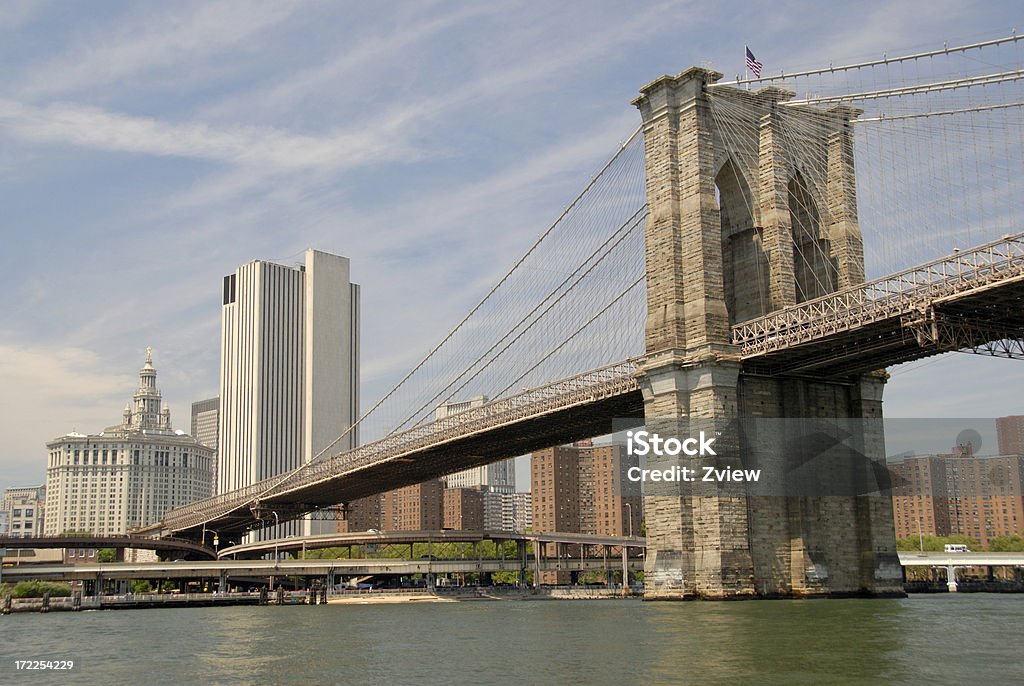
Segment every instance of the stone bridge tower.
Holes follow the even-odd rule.
[[[722,75],[706,69],[692,68],[674,77],[665,76],[644,87],[634,103],[643,115],[648,213],[646,235],[648,312],[645,355],[640,371],[648,430],[673,432],[695,427],[716,432],[726,453],[742,455],[751,440],[736,427],[749,418],[781,419],[789,423],[824,417],[880,419],[884,372],[844,378],[786,377],[745,368],[731,339],[731,325],[864,281],[863,247],[857,217],[851,122],[856,109],[783,105],[793,94],[775,87],[751,91],[713,85]],[[737,484],[708,484],[675,490],[647,489],[646,506],[648,548],[645,578],[648,598],[902,594],[901,573],[896,555],[889,494],[869,496],[839,484],[838,494],[751,491]],[[879,421],[855,440],[876,473],[885,452]],[[775,449],[778,477],[792,468],[795,457],[780,442]]]

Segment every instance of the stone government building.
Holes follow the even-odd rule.
[[[139,386],[123,413],[123,422],[94,435],[71,432],[48,443],[47,490],[47,508],[44,530],[46,535],[56,535],[66,531],[87,532],[99,535],[114,535],[158,521],[166,511],[211,496],[213,484],[214,450],[203,445],[195,438],[172,428],[169,408],[162,407],[162,396],[156,385],[156,370],[152,364],[152,350],[147,348],[146,362],[140,371]]]

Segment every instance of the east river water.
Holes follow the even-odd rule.
[[[634,600],[556,601],[479,601],[435,604],[236,607],[17,614],[0,618],[0,684],[122,684],[190,686],[204,684],[700,684],[944,683],[1006,684],[1024,682],[1024,595],[942,594],[895,600],[839,600],[645,603]],[[15,660],[75,660],[73,672],[16,671]]]

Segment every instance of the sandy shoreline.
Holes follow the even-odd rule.
[[[443,603],[458,602],[455,598],[442,597],[432,594],[420,594],[398,593],[393,594],[382,593],[378,594],[356,594],[349,596],[337,596],[328,598],[328,604],[384,604],[407,603]]]

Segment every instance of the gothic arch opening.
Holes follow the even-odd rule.
[[[830,243],[822,233],[819,211],[803,175],[797,170],[788,183],[789,208],[794,245],[794,272],[796,283],[796,297],[798,302],[814,299],[836,290],[836,269]]]
[[[752,197],[745,179],[731,159],[727,159],[715,176],[716,194],[720,212],[725,294],[730,323],[737,323],[764,314],[770,301],[768,283],[769,274],[767,257],[763,249],[761,231],[754,226]]]

